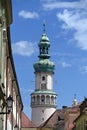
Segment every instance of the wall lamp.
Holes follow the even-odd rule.
[[[0,112],[0,114],[9,114],[12,109],[13,100],[10,94],[9,96],[6,100],[7,107],[8,111],[6,112]]]

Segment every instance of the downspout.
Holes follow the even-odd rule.
[[[14,78],[12,81],[12,98],[13,96],[13,91],[14,83],[16,80]],[[12,130],[13,130],[13,103],[12,105]]]

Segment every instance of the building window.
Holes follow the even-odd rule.
[[[44,102],[44,98],[42,98],[41,101]]]
[[[35,97],[32,97],[31,99],[33,104],[35,101]]]
[[[44,90],[46,89],[46,83],[42,83],[41,85],[41,89]]]
[[[45,81],[45,76],[43,76],[42,79],[42,81]]]
[[[42,110],[42,113],[44,113],[44,110]]]
[[[45,96],[43,94],[41,97],[41,102],[44,103],[45,103]]]

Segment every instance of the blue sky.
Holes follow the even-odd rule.
[[[87,0],[25,0],[13,0],[12,3],[13,18],[13,22],[11,26],[11,37],[12,49],[15,67],[19,85],[22,98],[24,106],[24,111],[30,119],[31,117],[30,98],[30,94],[34,91],[35,87],[35,78],[33,66],[34,63],[39,60],[38,57],[39,51],[38,47],[38,43],[40,39],[43,32],[43,22],[45,19],[46,23],[46,33],[50,40],[51,45],[50,50],[51,59],[55,64],[55,73],[53,77],[54,85],[53,87],[54,89],[58,95],[57,102],[57,108],[61,108],[64,105],[71,106],[75,94],[78,101],[79,102],[83,101],[85,96],[86,98],[87,96]]]

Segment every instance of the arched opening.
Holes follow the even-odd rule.
[[[44,104],[45,102],[45,96],[43,94],[41,97],[41,103]]]

